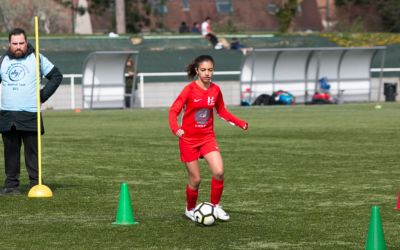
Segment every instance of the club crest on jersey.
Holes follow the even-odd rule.
[[[12,81],[18,81],[25,77],[28,71],[25,65],[18,63],[19,64],[14,64],[9,68],[7,72],[8,74],[9,79]]]
[[[215,105],[215,98],[214,97],[210,97],[210,95],[207,99],[207,102],[209,106]]]
[[[210,110],[205,108],[201,108],[203,109],[199,109],[195,114],[195,120],[199,125],[203,125],[207,123],[210,117]]]

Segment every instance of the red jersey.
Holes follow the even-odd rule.
[[[197,85],[195,81],[194,81],[185,86],[185,87],[176,99],[170,108],[169,113],[169,122],[171,130],[175,134],[180,127],[184,130],[183,139],[190,141],[201,141],[211,137],[215,137],[213,121],[213,112],[214,108],[221,118],[231,123],[244,129],[247,128],[247,123],[239,119],[230,113],[225,107],[221,90],[216,84],[211,83],[208,89],[203,89]],[[184,108],[184,113],[182,118],[181,127],[177,122],[177,118],[181,112]]]

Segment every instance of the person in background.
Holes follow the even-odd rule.
[[[232,50],[234,50],[241,51],[245,56],[250,50],[251,52],[252,48],[248,48],[244,46],[244,45],[240,43],[238,39],[236,37],[232,38],[232,39],[230,43],[230,49]]]
[[[32,187],[38,184],[38,148],[37,125],[36,66],[36,62],[35,49],[27,40],[24,29],[16,28],[9,33],[9,45],[8,50],[1,60],[0,74],[1,78],[2,92],[0,118],[0,131],[2,134],[4,148],[5,176],[4,188],[0,190],[0,195],[15,195],[20,194],[19,186],[20,166],[20,155],[22,142],[24,147],[25,162],[30,182],[28,187]],[[40,102],[43,103],[54,93],[62,81],[63,77],[58,68],[51,63],[45,56],[39,53],[40,71],[41,76],[45,76],[48,80],[46,84],[40,91]],[[40,129],[44,134],[43,122]]]
[[[244,48],[244,44],[243,46],[235,36],[234,39],[233,37],[230,43],[230,49],[233,50],[239,50],[243,48]]]
[[[179,33],[189,33],[190,31],[189,27],[187,26],[186,22],[181,22],[181,24],[179,28]]]
[[[208,40],[212,45],[215,49],[223,49],[223,45],[218,42],[218,40],[217,36],[213,33],[211,25],[211,18],[207,16],[201,25],[201,32],[204,38]]]
[[[198,22],[194,22],[192,26],[191,31],[193,33],[200,33],[200,24],[199,26]]]
[[[135,76],[134,67],[134,61],[131,57],[126,61],[125,68],[125,107],[128,108],[133,106],[133,103],[130,102],[133,100],[132,96],[134,91],[132,91],[133,89],[136,90],[136,86],[134,82],[134,74]]]
[[[169,109],[169,123],[172,133],[179,138],[180,159],[185,164],[188,175],[188,183],[186,187],[186,205],[185,216],[194,221],[194,209],[196,206],[201,179],[200,174],[199,158],[204,158],[208,165],[212,175],[210,197],[210,201],[215,207],[218,219],[228,221],[230,218],[229,214],[223,209],[220,203],[224,187],[224,168],[222,158],[216,141],[213,122],[214,118],[213,111],[215,110],[222,119],[245,130],[248,130],[248,123],[232,115],[225,107],[221,90],[212,80],[215,64],[213,58],[208,55],[201,55],[194,59],[194,61],[187,66],[187,74],[190,79],[196,79],[186,85]],[[183,109],[184,114],[180,124],[177,123],[177,118]]]

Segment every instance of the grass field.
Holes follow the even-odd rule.
[[[23,164],[21,174],[23,196],[0,197],[0,249],[7,249],[364,249],[367,234],[371,207],[379,204],[388,249],[400,249],[400,211],[395,210],[400,178],[400,104],[383,103],[383,109],[375,109],[375,104],[350,104],[340,105],[249,108],[231,108],[231,112],[250,122],[250,129],[247,133],[220,120],[216,120],[216,133],[225,163],[226,184],[222,203],[231,216],[231,221],[206,228],[197,226],[184,218],[186,173],[179,159],[177,141],[168,129],[167,109],[100,111],[85,111],[81,113],[48,111],[44,113],[46,133],[43,137],[43,169],[44,183],[53,189],[54,197],[49,199],[30,199],[26,197],[27,174]],[[116,213],[121,182],[128,182],[135,219],[141,224],[133,226],[112,226]],[[203,180],[198,201],[208,201],[210,178],[208,170],[203,163]],[[0,163],[4,170],[3,158]]]

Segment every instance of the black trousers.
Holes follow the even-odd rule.
[[[20,160],[21,146],[23,141],[24,147],[25,162],[30,182],[30,186],[37,185],[38,183],[38,147],[37,132],[33,132],[19,131],[13,130],[11,131],[2,133],[2,137],[4,146],[5,172],[6,177],[4,187],[11,188],[19,187],[20,165]]]
[[[218,42],[218,38],[213,34],[212,33],[208,33],[206,36],[206,39],[208,39],[214,47],[216,46]]]

